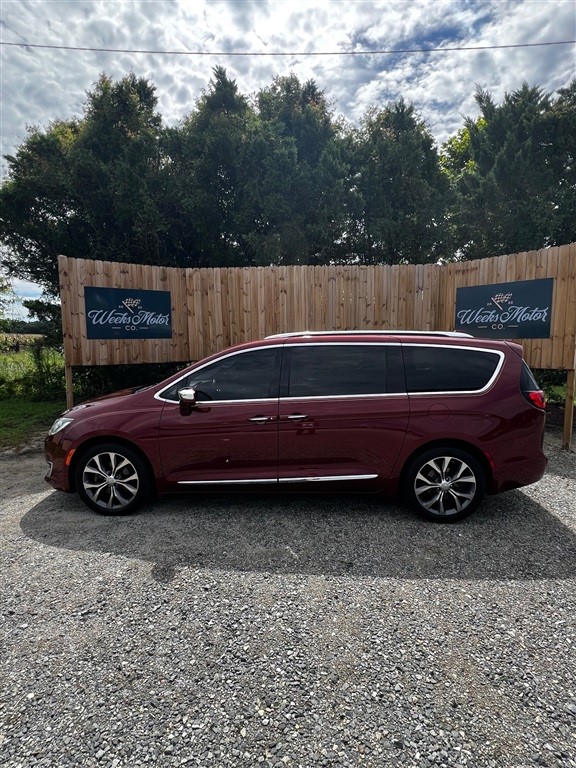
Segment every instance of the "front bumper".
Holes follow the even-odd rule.
[[[46,438],[44,446],[45,450],[45,457],[48,464],[48,469],[44,479],[54,488],[61,491],[70,492],[73,490],[70,480],[70,469],[66,462],[71,442],[70,440],[66,440],[62,435],[57,434]]]

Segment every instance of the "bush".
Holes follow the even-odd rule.
[[[187,363],[165,363],[161,364],[145,364],[123,365],[80,367],[75,367],[73,371],[74,393],[74,403],[104,395],[121,389],[141,387],[158,383],[173,374],[187,365]]]
[[[61,350],[46,343],[42,337],[11,337],[0,338],[0,400],[19,399],[30,401],[57,401],[65,399],[65,379],[64,358]],[[179,370],[188,363],[179,363],[75,367],[73,373],[74,399],[76,403],[122,389],[140,387],[158,383]],[[21,340],[17,352],[14,338]]]
[[[566,371],[562,370],[534,369],[533,372],[537,382],[545,393],[547,402],[552,403],[564,403],[566,395]]]
[[[65,379],[63,357],[61,352],[49,346],[38,343],[31,348],[33,363],[33,368],[28,381],[30,388],[31,400],[57,400],[65,396]]]
[[[62,353],[58,350],[43,344],[42,338],[26,348],[22,348],[18,351],[12,350],[1,355],[2,369],[0,376],[0,399],[23,399],[31,401],[56,401],[65,397],[64,363]]]

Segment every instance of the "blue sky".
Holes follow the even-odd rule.
[[[85,93],[103,71],[118,79],[131,70],[156,84],[160,110],[167,124],[175,124],[190,112],[216,65],[224,66],[245,94],[252,94],[281,74],[295,73],[302,80],[313,78],[323,88],[335,112],[355,124],[371,105],[378,107],[401,96],[413,102],[427,122],[439,145],[462,126],[463,117],[478,114],[473,96],[477,84],[488,90],[498,99],[524,82],[552,91],[567,84],[576,73],[576,46],[570,45],[476,51],[442,51],[421,53],[347,56],[343,52],[465,46],[496,46],[576,39],[576,3],[572,0],[388,0],[384,2],[359,0],[56,0],[0,0],[0,38],[3,42],[122,49],[145,49],[161,51],[202,51],[204,56],[192,56],[60,50],[9,46],[0,47],[0,154],[11,153],[25,137],[27,125],[47,126],[54,119],[81,115]],[[283,57],[229,55],[235,52],[294,52]],[[20,295],[37,295],[40,291],[20,282],[16,287]],[[304,52],[336,52],[329,56],[305,56]]]

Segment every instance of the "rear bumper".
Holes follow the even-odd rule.
[[[492,474],[492,483],[489,489],[490,493],[497,493],[533,484],[541,479],[545,472],[548,462],[547,458],[540,448],[529,447],[524,440],[514,440],[492,448],[489,454],[494,463]]]

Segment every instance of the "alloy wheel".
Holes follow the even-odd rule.
[[[97,506],[107,510],[120,510],[132,503],[136,498],[140,485],[138,471],[132,462],[122,454],[111,451],[107,451],[93,455],[86,463],[82,473],[82,486],[89,499]]]
[[[429,513],[440,516],[449,516],[461,513],[470,505],[475,498],[477,490],[477,479],[475,473],[467,463],[461,459],[453,456],[446,455],[434,457],[421,466],[414,479],[414,494],[420,506]]]

